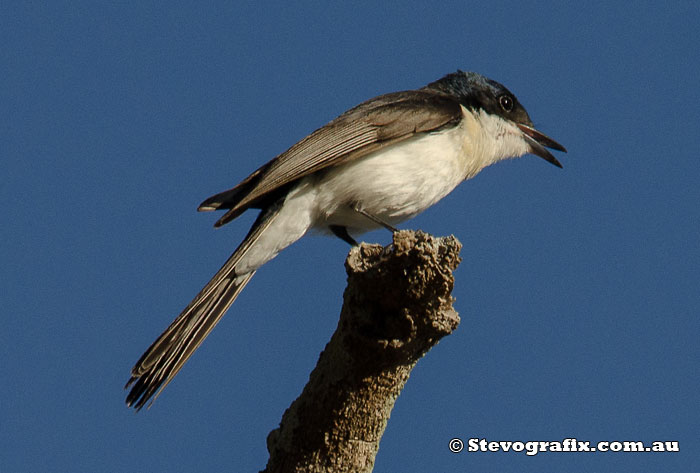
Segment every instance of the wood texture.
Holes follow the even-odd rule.
[[[348,281],[338,327],[322,353],[303,392],[284,413],[280,426],[269,434],[267,443],[270,456],[265,472],[370,472],[392,409],[414,366],[440,339],[455,330],[459,323],[459,317],[452,307],[453,270],[458,266],[461,245],[454,237],[436,238],[421,232],[399,231],[394,234],[393,244],[386,247],[363,244],[352,249],[346,261]]]

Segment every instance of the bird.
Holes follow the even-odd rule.
[[[208,198],[199,205],[198,211],[225,210],[214,226],[222,227],[249,209],[259,209],[259,213],[246,237],[213,277],[161,335],[152,344],[134,365],[125,389],[131,388],[126,399],[127,406],[140,410],[146,404],[151,405],[213,329],[260,267],[311,230],[337,236],[351,245],[358,245],[354,237],[367,231],[384,227],[393,232],[396,225],[423,212],[486,167],[502,160],[533,154],[560,168],[561,164],[546,148],[566,152],[564,147],[535,128],[525,108],[505,86],[478,73],[458,70],[418,89],[384,94],[363,102],[338,116],[259,168],[234,187]]]

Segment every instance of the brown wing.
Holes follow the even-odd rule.
[[[365,102],[346,112],[299,142],[257,170],[235,187],[211,197],[200,204],[198,211],[230,209],[214,226],[220,226],[232,220],[248,208],[265,206],[289,185],[301,178],[325,168],[357,159],[390,144],[407,139],[416,134],[433,131],[456,124],[461,118],[460,103],[447,96],[433,91],[417,90],[383,95]]]

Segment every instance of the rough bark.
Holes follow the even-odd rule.
[[[285,412],[279,427],[269,434],[267,444],[270,456],[265,472],[371,472],[380,441],[395,402],[417,361],[444,336],[449,334],[459,325],[459,317],[452,306],[453,271],[459,263],[460,243],[453,237],[436,238],[421,232],[400,231],[394,234],[393,244],[386,247],[364,244],[352,249],[345,263],[348,279],[338,327],[322,353],[302,393]]]

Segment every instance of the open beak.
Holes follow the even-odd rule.
[[[523,133],[526,140],[530,146],[530,152],[542,158],[556,166],[562,168],[561,163],[545,148],[549,148],[560,151],[566,152],[566,149],[561,145],[547,136],[528,125],[518,123],[517,125]]]

